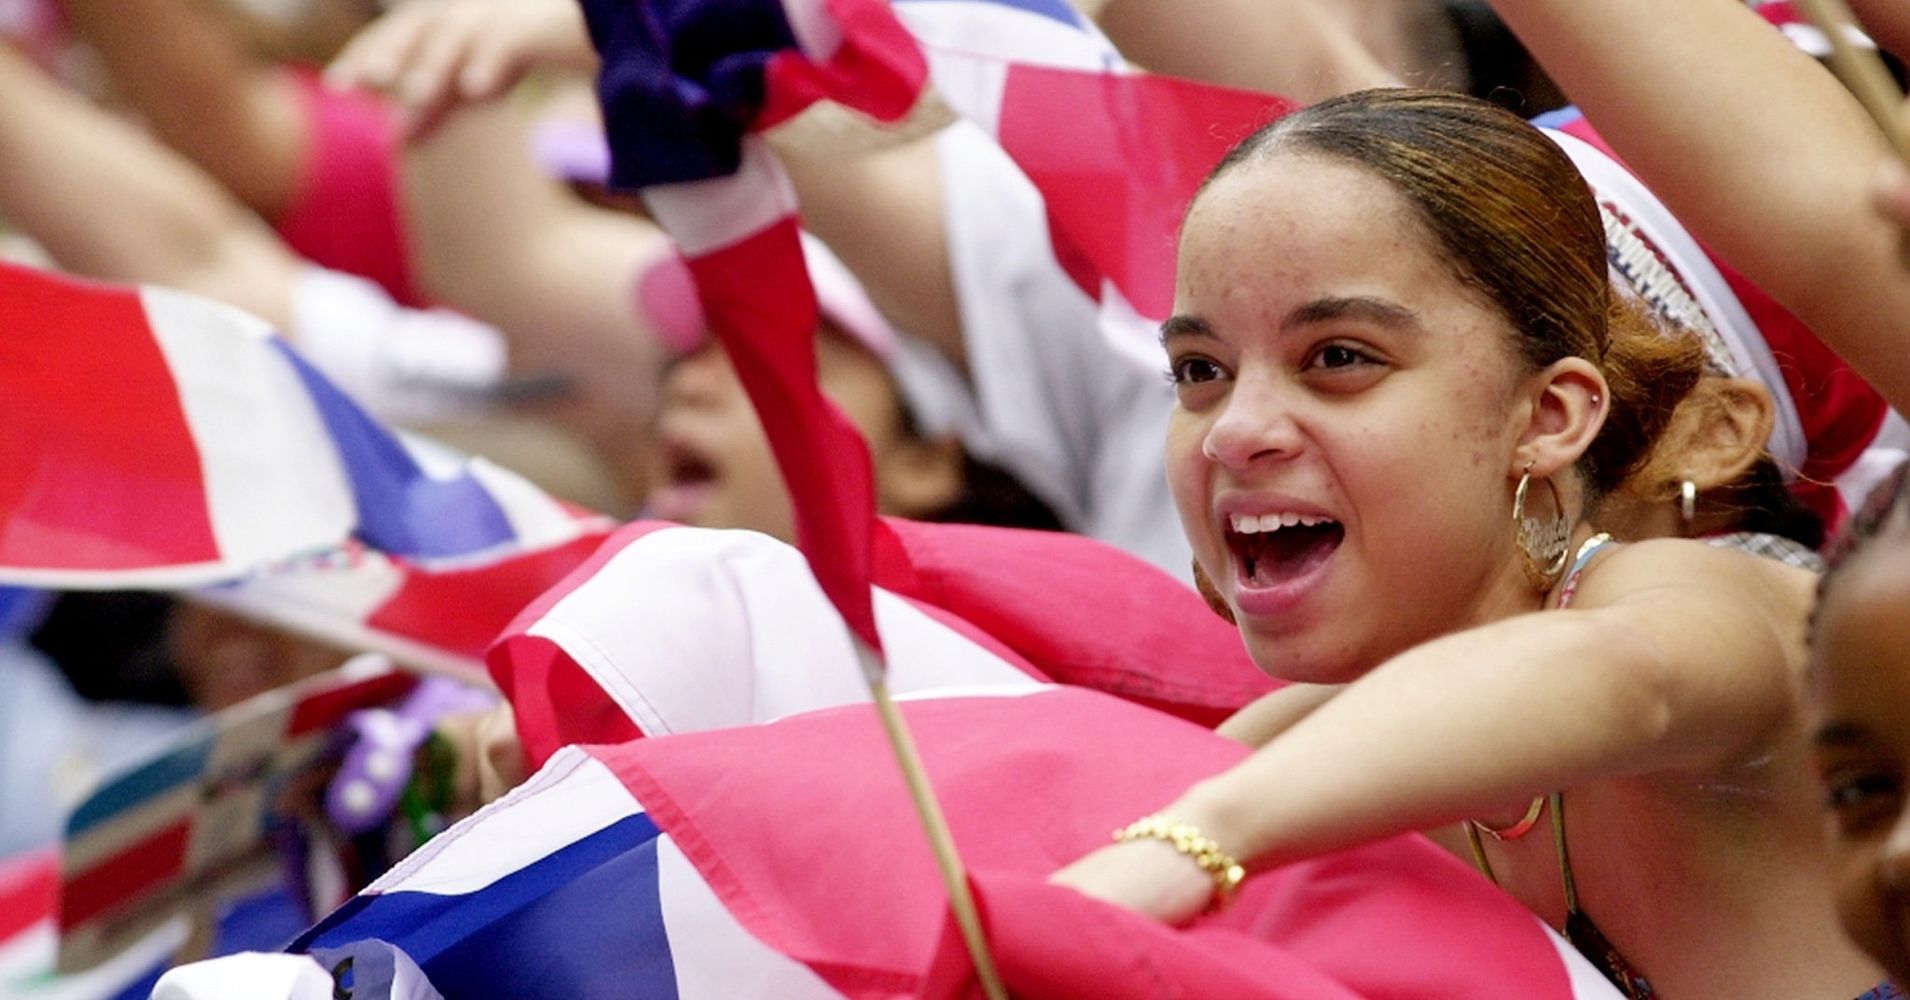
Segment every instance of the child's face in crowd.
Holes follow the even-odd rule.
[[[753,529],[790,542],[794,537],[793,511],[766,437],[737,375],[721,348],[711,343],[677,361],[665,375],[650,463],[648,516],[694,526]],[[870,353],[839,335],[822,335],[816,341],[821,386],[867,439],[875,466],[879,506],[885,513],[921,517],[952,504],[961,486],[959,451],[948,445],[922,441],[904,433],[902,404],[883,364]]]
[[[349,658],[347,653],[309,641],[272,626],[256,623],[223,611],[183,601],[175,607],[168,633],[168,644],[183,685],[196,705],[213,712],[259,694],[335,668]]]
[[[1842,568],[1817,613],[1812,696],[1817,731],[1815,752],[1827,804],[1826,831],[1836,878],[1839,914],[1848,934],[1899,982],[1910,982],[1910,787],[1910,636],[1910,534],[1900,531],[1877,540]]]

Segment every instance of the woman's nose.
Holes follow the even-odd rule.
[[[1208,459],[1228,468],[1243,470],[1259,462],[1280,460],[1298,454],[1303,445],[1303,436],[1296,420],[1292,390],[1268,378],[1239,378],[1203,441],[1203,452]]]
[[[736,378],[724,351],[713,343],[706,343],[703,347],[674,361],[665,374],[663,396],[666,404],[674,403],[679,405],[700,404],[706,405],[721,401],[725,394],[737,388]]]
[[[1901,812],[1879,848],[1876,874],[1880,885],[1893,893],[1902,893],[1910,891],[1910,809]]]

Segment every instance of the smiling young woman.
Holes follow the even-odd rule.
[[[1584,182],[1553,141],[1508,113],[1456,95],[1386,90],[1324,101],[1253,136],[1220,163],[1183,226],[1174,316],[1162,330],[1179,398],[1166,439],[1167,476],[1199,566],[1263,670],[1297,682],[1232,729],[1264,745],[1245,763],[1197,785],[1123,840],[1061,871],[1058,881],[1176,922],[1199,912],[1237,875],[1232,859],[1252,871],[1407,830],[1444,830],[1479,866],[1587,953],[1631,996],[1850,998],[1877,984],[1883,974],[1840,937],[1808,779],[1797,694],[1809,573],[1677,538],[1618,547],[1595,530],[1599,502],[1645,460],[1703,363],[1696,338],[1655,328],[1611,289],[1600,217]]]

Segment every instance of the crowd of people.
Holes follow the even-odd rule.
[[[895,518],[1081,534],[1129,554],[1129,572],[1199,593],[1278,689],[1235,708],[1214,732],[1251,751],[1163,800],[1135,801],[1114,838],[1048,873],[1051,883],[1179,928],[1200,923],[1264,873],[1417,831],[1462,859],[1575,947],[1618,996],[1895,998],[1910,981],[1910,630],[1910,342],[1910,174],[1856,99],[1818,59],[1791,4],[1725,0],[1106,0],[1069,13],[1096,59],[1298,102],[1212,164],[1178,224],[1171,310],[1138,348],[1059,257],[1044,194],[986,129],[966,119],[886,132],[799,120],[769,137],[795,188],[819,307],[818,381],[869,443],[879,511]],[[271,16],[221,0],[21,0],[0,45],[0,217],[10,255],[86,278],[174,287],[254,312],[376,416],[491,456],[565,499],[625,519],[799,536],[764,422],[708,324],[686,256],[612,174],[590,78],[615,43],[575,0],[316,0]],[[165,737],[185,710],[126,707],[134,699],[212,710],[343,661],[351,642],[297,640],[182,595],[0,594],[0,853],[57,838],[52,802],[100,771]],[[464,760],[466,807],[499,798],[551,755],[514,729],[512,701],[576,678],[515,676],[507,655],[491,664],[508,699],[490,714],[442,723]],[[1910,60],[1910,14],[1888,0],[1853,2],[1869,47]],[[166,997],[255,995],[185,966],[159,985]],[[587,693],[614,715],[639,700],[598,679]],[[931,0],[894,0],[906,22]]]

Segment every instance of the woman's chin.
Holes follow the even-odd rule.
[[[1277,679],[1289,682],[1315,684],[1342,684],[1357,679],[1369,666],[1343,647],[1320,649],[1319,637],[1289,632],[1277,635],[1260,633],[1251,629],[1242,629],[1247,651],[1261,671]]]

